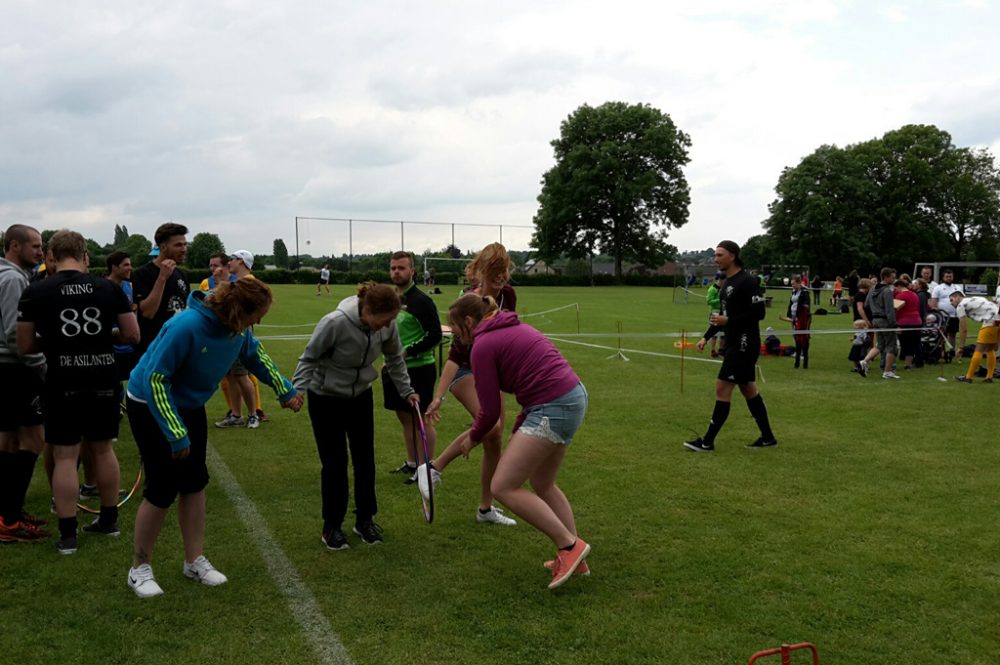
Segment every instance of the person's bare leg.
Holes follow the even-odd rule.
[[[51,446],[54,463],[54,469],[52,479],[52,486],[57,516],[62,519],[75,517],[77,512],[77,499],[79,490],[77,468],[77,461],[80,451],[80,444],[70,446]]]
[[[256,392],[253,384],[248,375],[241,375],[235,378],[238,385],[238,391],[242,400],[247,406],[247,413],[248,417],[256,414]]]
[[[492,482],[492,491],[495,497],[516,514],[549,537],[558,548],[568,547],[575,542],[576,537],[547,503],[539,496],[523,487],[524,482],[537,473],[548,474],[554,477],[565,453],[565,447],[540,438],[530,437],[518,432],[513,435],[499,463]]]
[[[178,519],[184,545],[186,563],[194,562],[197,557],[203,554],[205,535],[206,496],[205,489],[195,493],[180,495],[178,502]]]
[[[530,479],[531,484],[538,496],[551,508],[569,532],[576,536],[575,520],[571,506],[565,495],[555,483],[557,475],[568,446],[557,444],[561,450],[556,452],[553,456],[553,460],[542,465]]]
[[[410,411],[396,411],[396,416],[402,427],[407,463],[412,464],[418,463],[418,460],[422,460],[422,455],[418,458],[416,450],[416,444],[413,433],[414,422]]]
[[[94,461],[95,475],[95,480],[100,492],[101,506],[117,506],[120,483],[120,467],[110,440],[94,442],[88,442],[83,445],[85,449],[89,448]]]
[[[140,505],[136,515],[134,527],[134,539],[133,568],[152,562],[152,552],[165,520],[167,509],[160,508],[155,506],[144,499]]]

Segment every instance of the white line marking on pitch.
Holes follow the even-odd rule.
[[[212,446],[207,447],[207,462],[211,469],[212,476],[217,480],[234,506],[241,520],[260,551],[269,573],[285,596],[287,605],[302,630],[320,663],[331,663],[341,665],[353,665],[352,659],[293,565],[275,539],[252,500],[248,497],[228,467]]]

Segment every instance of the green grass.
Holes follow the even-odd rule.
[[[399,423],[376,402],[379,521],[386,530],[386,544],[331,553],[320,545],[319,463],[307,415],[280,410],[267,398],[271,421],[255,432],[212,430],[210,441],[251,499],[356,663],[745,663],[750,653],[786,642],[814,641],[825,664],[994,663],[1000,650],[1000,571],[997,526],[998,445],[988,429],[997,399],[995,386],[969,385],[936,380],[936,367],[905,373],[899,382],[849,373],[849,334],[815,336],[809,371],[792,370],[790,358],[761,358],[762,388],[780,444],[776,450],[746,450],[757,429],[739,398],[711,456],[685,453],[680,444],[691,432],[702,432],[713,407],[716,364],[687,361],[669,358],[626,352],[631,362],[608,358],[618,346],[614,337],[572,339],[612,349],[559,344],[591,394],[591,409],[567,457],[559,482],[574,505],[581,534],[593,545],[592,574],[549,593],[541,563],[553,550],[545,538],[523,523],[512,530],[475,524],[479,455],[450,465],[437,495],[437,519],[425,525],[415,490],[388,473],[403,457]],[[202,588],[181,577],[182,550],[173,512],[155,551],[154,565],[166,595],[143,603],[125,586],[136,500],[123,509],[120,540],[84,537],[75,557],[58,557],[50,543],[1,548],[0,622],[21,663],[96,662],[311,663],[316,659],[254,543],[218,482],[209,486],[208,556],[231,580],[221,588]],[[613,334],[620,320],[624,334],[703,330],[708,312],[703,304],[672,305],[670,290],[649,288],[522,288],[518,310],[528,314],[578,302],[580,331]],[[279,286],[267,324],[313,323],[349,290],[317,298],[309,286]],[[525,319],[547,333],[577,333],[577,312],[571,308]],[[304,340],[265,341],[281,370],[290,375]],[[444,408],[440,439],[450,441],[470,420],[451,400]],[[672,338],[624,337],[622,347],[675,355]],[[125,478],[137,468],[134,445],[126,424],[118,446]],[[40,471],[27,497],[30,511],[46,513],[49,494]],[[764,324],[788,329],[776,320],[788,296],[779,292]],[[846,316],[815,317],[816,328],[849,328]],[[218,395],[209,405],[210,418],[220,417],[225,409]],[[312,331],[260,328],[258,335]],[[435,298],[444,311],[453,292]]]

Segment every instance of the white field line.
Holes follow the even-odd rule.
[[[681,359],[681,355],[626,348],[622,348],[588,343],[559,338],[550,336],[549,338],[555,342],[561,342],[591,348],[637,354],[668,358]],[[701,358],[690,355],[685,355],[682,357],[686,360],[721,364],[723,361],[709,358]]]
[[[620,338],[624,339],[663,338],[677,338],[686,337],[692,340],[700,339],[702,333],[698,331],[682,332],[627,333],[605,332],[581,333],[566,332],[562,333],[542,333],[550,339],[585,338]],[[761,332],[765,334],[774,334],[779,337],[783,335],[852,335],[860,331],[856,329],[847,329],[825,330],[817,329],[797,330],[784,329]],[[902,332],[907,330],[924,332],[938,330],[932,327],[920,328],[892,328],[862,329],[865,333],[888,332]],[[310,339],[311,335],[304,334],[292,335],[256,336],[260,340],[291,340]]]
[[[214,448],[210,445],[207,449],[207,462],[211,469],[212,476],[217,480],[234,506],[239,517],[261,554],[269,573],[285,597],[286,603],[316,656],[318,662],[324,664],[353,665],[353,661],[308,588],[303,581],[267,526],[263,517]]]

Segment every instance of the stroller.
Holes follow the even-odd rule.
[[[949,316],[943,312],[937,311],[928,314],[925,321],[925,329],[921,331],[920,341],[924,364],[936,364],[943,359],[949,361],[953,354],[953,349],[946,336],[947,324]]]

